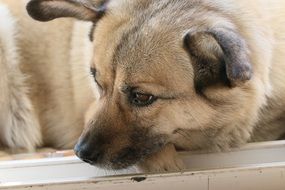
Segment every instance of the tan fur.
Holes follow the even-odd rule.
[[[91,82],[87,75],[89,51],[81,50],[81,33],[72,20],[60,20],[45,24],[33,22],[21,11],[15,12],[16,16],[22,19],[18,22],[23,31],[33,28],[30,32],[23,32],[23,39],[19,41],[20,47],[30,46],[23,49],[23,72],[34,77],[26,81],[31,87],[31,99],[42,129],[43,141],[58,147],[71,147],[83,126],[82,114],[90,104],[85,116],[85,129],[75,149],[78,156],[90,163],[109,168],[118,169],[137,164],[148,171],[173,170],[181,169],[182,165],[178,159],[174,147],[186,150],[225,150],[251,141],[274,140],[285,134],[285,100],[284,70],[285,52],[284,0],[276,0],[269,3],[265,0],[250,1],[242,0],[182,0],[178,1],[162,0],[127,0],[93,1],[85,0],[71,1],[57,0],[53,1],[39,0],[32,0],[28,9],[31,16],[38,20],[45,21],[60,17],[72,17],[91,21],[96,25],[93,35],[94,56],[91,66],[96,69],[96,82]],[[138,107],[129,102],[134,90],[144,94],[150,94],[159,98],[148,106]],[[20,10],[19,5],[7,0],[15,10]],[[97,100],[91,104],[93,93]],[[39,47],[39,40],[45,45]]]
[[[148,17],[152,10],[158,9],[167,1],[146,1],[111,1],[109,5],[110,11],[99,23],[95,32],[95,54],[94,65],[100,74],[97,78],[98,83],[105,85],[105,93],[112,92],[110,96],[106,95],[102,97],[106,102],[118,100],[121,86],[125,84],[138,87],[144,92],[163,95],[174,96],[178,100],[158,102],[149,108],[145,108],[135,111],[131,109],[124,109],[124,114],[131,111],[136,122],[142,122],[141,126],[155,126],[153,130],[156,133],[171,135],[171,142],[180,148],[188,150],[204,149],[217,150],[223,150],[241,145],[250,141],[272,140],[277,139],[285,132],[284,106],[284,75],[283,71],[284,65],[284,29],[281,23],[285,22],[282,11],[283,1],[275,1],[279,6],[264,5],[265,1],[250,3],[243,1],[193,1],[193,4],[197,3],[196,8],[183,13],[189,1],[181,1],[174,3],[156,16]],[[198,31],[211,27],[228,27],[238,31],[248,44],[250,60],[253,68],[253,76],[251,80],[234,88],[229,88],[221,85],[211,86],[205,89],[203,93],[207,100],[193,92],[193,71],[189,60],[181,47],[183,35],[189,30]],[[130,31],[145,16],[146,21],[126,39],[121,37]],[[166,155],[163,150],[160,156],[156,155],[158,162],[164,159]],[[121,51],[114,51],[121,42]],[[108,112],[116,111],[115,104]],[[101,110],[96,105],[90,110]],[[133,116],[129,116],[127,122],[131,123]],[[279,23],[274,27],[266,23]],[[157,163],[151,158],[154,169]],[[173,168],[177,168],[175,162],[173,162]],[[95,115],[93,119],[101,119]],[[172,9],[181,10],[176,12]],[[147,168],[151,167],[146,163]],[[176,135],[172,135],[175,130]],[[279,11],[275,10],[278,6]],[[112,122],[116,123],[117,119]]]

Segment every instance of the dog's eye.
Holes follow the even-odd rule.
[[[95,80],[96,78],[96,69],[92,67],[91,66],[90,71],[91,73],[94,78]]]
[[[98,82],[96,78],[97,70],[95,68],[91,67],[90,70],[90,72],[93,77],[95,82],[98,86],[101,90],[102,88],[102,87]]]
[[[131,93],[131,95],[130,100],[131,98],[131,103],[136,106],[141,106],[139,107],[147,106],[153,103],[157,98],[154,96],[149,94],[145,94],[136,92],[135,92]]]

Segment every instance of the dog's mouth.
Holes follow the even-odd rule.
[[[111,158],[110,163],[112,169],[123,169],[131,166],[134,165],[142,159],[143,159],[145,155],[146,154],[141,151],[130,147],[126,148],[125,148],[119,152],[119,154],[113,158]]]
[[[79,158],[85,162],[97,167],[106,169],[117,170],[125,169],[137,164],[145,159],[149,156],[161,150],[167,143],[167,139],[166,135],[147,135],[143,133],[139,132],[134,132],[129,138],[129,145],[118,148],[119,144],[114,143],[102,144],[99,147],[94,144],[86,144],[86,141],[81,139],[77,144],[74,149],[76,154]]]
[[[93,158],[93,159],[81,157],[83,156],[77,153],[76,154],[81,160],[89,164],[100,168],[114,170],[119,170],[124,169],[130,167],[134,165],[138,162],[143,159],[144,156],[136,150],[132,148],[126,148],[121,151],[120,152],[119,154],[112,157],[103,154]]]

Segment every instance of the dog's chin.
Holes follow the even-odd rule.
[[[120,170],[127,169],[134,166],[153,154],[159,151],[163,147],[158,148],[157,146],[156,148],[150,149],[140,149],[126,148],[121,150],[118,154],[111,156],[111,157],[107,155],[103,156],[96,162],[87,162],[90,164],[96,167],[107,170]]]
[[[109,162],[107,163],[88,163],[91,165],[98,168],[106,170],[122,170],[127,169],[135,165],[136,164],[123,163],[117,164],[119,163],[113,163]]]
[[[126,153],[120,154],[114,157],[104,161],[102,163],[96,164],[94,164],[98,167],[106,169],[114,170],[118,170],[127,169],[134,166],[138,163],[145,159],[149,154],[142,154],[141,151],[136,151],[127,153],[124,151],[122,151]],[[147,151],[142,151],[145,152],[152,152],[149,150],[145,150]]]
[[[103,162],[86,162],[93,166],[97,167],[101,169],[108,170],[122,170],[127,169],[137,164],[140,160],[141,159],[137,159],[132,160],[127,160],[129,161],[121,160],[115,160],[117,161],[111,160],[106,160]]]

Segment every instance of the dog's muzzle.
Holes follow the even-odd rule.
[[[91,135],[86,135],[88,136],[81,137],[75,146],[74,149],[75,154],[82,160],[90,164],[94,165],[100,162],[101,162],[103,155],[104,155],[103,144],[105,144],[105,139],[99,136],[98,136],[94,138],[93,139]]]

